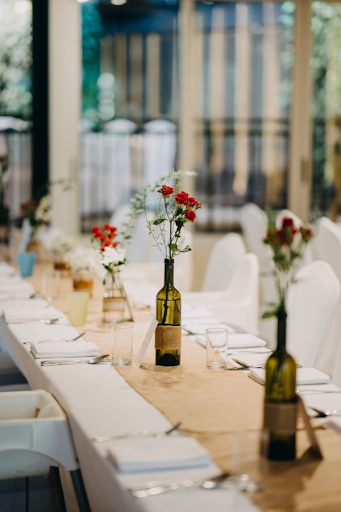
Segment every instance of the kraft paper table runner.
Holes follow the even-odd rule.
[[[191,432],[198,441],[210,451],[213,460],[224,470],[231,471],[231,446],[232,432],[249,428],[260,429],[262,421],[264,388],[250,379],[242,372],[212,371],[205,368],[205,348],[183,336],[182,363],[179,367],[154,367],[154,347],[150,346],[141,368],[122,368],[118,370],[131,387],[157,408],[174,424],[181,420],[183,430]],[[252,495],[252,499],[262,510],[273,511],[335,512],[341,509],[341,436],[330,430],[319,428],[315,430],[325,458],[321,461],[317,461],[304,454],[308,444],[305,431],[299,432],[298,436],[299,454],[300,460],[287,463],[273,463],[258,474],[259,478],[266,483],[266,489],[261,493]],[[86,331],[86,339],[98,344],[102,354],[110,352],[110,329],[107,324],[101,324],[101,283],[97,281],[94,288],[94,298],[90,300],[88,324],[80,329]],[[134,356],[136,356],[150,322],[150,316],[139,312],[133,315],[142,320],[134,323]],[[52,302],[55,307],[66,312],[66,292],[71,290],[71,279],[62,278],[62,299]],[[41,272],[46,266],[38,265],[34,277],[31,281],[39,291],[41,283]],[[315,420],[314,426],[320,424]]]

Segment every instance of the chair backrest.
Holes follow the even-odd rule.
[[[0,455],[2,463],[0,467],[0,480],[5,479],[47,474],[50,466],[58,465],[70,471],[78,470],[78,465],[67,420],[60,406],[50,394],[42,390],[34,391],[6,392],[0,393]]]
[[[131,134],[135,132],[138,127],[138,125],[132,121],[128,119],[115,119],[115,120],[105,123],[104,127],[104,131],[108,133],[112,133],[116,134],[121,135]]]
[[[257,295],[257,301],[259,301],[259,264],[257,256],[251,253],[248,253],[242,256],[237,266],[226,291],[226,294],[233,299],[233,302],[237,302],[242,301],[246,298],[253,300],[254,296]]]
[[[308,367],[317,367],[324,350],[328,335],[340,294],[340,285],[336,276],[330,265],[322,261],[315,261],[300,269],[297,275],[297,283],[290,288],[288,296],[288,350],[296,359],[298,363]]]
[[[122,226],[127,220],[127,216],[130,212],[131,206],[129,203],[127,203],[120,206],[116,209],[115,210],[110,219],[109,224],[118,228],[118,230],[122,230]]]
[[[162,175],[168,172],[174,167],[177,148],[177,144],[176,125],[166,120],[155,120],[145,124],[143,127],[143,136],[142,134],[143,148],[144,178],[145,183],[153,182]]]
[[[226,289],[230,282],[237,265],[239,262],[242,256],[246,254],[246,248],[243,239],[239,234],[234,233],[230,233],[220,238],[213,247],[209,260],[203,282],[202,291],[220,291]]]
[[[148,257],[151,240],[146,223],[146,217],[144,213],[138,215],[135,224],[133,231],[131,240],[127,250],[127,259],[128,263],[144,263],[148,261]],[[147,218],[151,218],[152,214],[149,212],[147,212]]]
[[[244,206],[241,210],[241,215],[240,220],[242,228],[243,234],[247,249],[258,256],[259,262],[260,270],[268,270],[270,264],[271,267],[271,252],[268,246],[267,246],[262,242],[266,234],[267,226],[267,218],[265,213],[256,204],[250,203]]]
[[[311,243],[312,251],[314,260],[321,260],[330,264],[338,278],[341,284],[341,230],[329,219],[323,216],[317,224],[316,234]]]
[[[341,284],[341,230],[330,219],[323,217],[317,224],[316,234],[311,243],[313,259],[322,260],[329,263]],[[331,375],[333,383],[341,386],[341,299],[340,297],[337,307],[336,313],[333,320],[325,347],[324,351],[319,362],[319,369]]]

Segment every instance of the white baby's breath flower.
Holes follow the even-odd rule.
[[[73,237],[66,235],[58,230],[57,230],[44,237],[44,241],[43,243],[46,250],[56,253],[60,254],[64,254],[70,251],[75,248],[77,242]]]
[[[105,250],[102,252],[100,252],[102,265],[106,267],[112,267],[120,265],[125,263],[125,257],[126,253],[125,249],[121,248],[120,249],[116,249],[112,247],[105,247]]]
[[[67,254],[66,259],[69,264],[71,268],[74,272],[85,270],[92,271],[92,273],[95,269],[98,261],[98,256],[94,250],[92,249],[81,246],[78,246]]]

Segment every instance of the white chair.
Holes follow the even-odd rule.
[[[308,367],[318,367],[325,348],[328,335],[340,294],[340,285],[337,278],[330,265],[322,261],[316,261],[298,270],[297,283],[292,286],[289,291],[287,304],[288,314],[287,339],[288,343],[288,350],[295,358],[298,363]]]
[[[137,128],[137,124],[128,119],[116,119],[105,124],[101,139],[102,143],[102,168],[105,176],[103,176],[105,185],[102,198],[104,204],[101,204],[105,211],[113,211],[120,204],[124,201],[129,201],[131,191],[132,179],[132,165],[131,142],[133,134]]]
[[[117,227],[119,231],[122,231],[123,227],[122,229],[123,224],[127,222],[127,218],[131,208],[131,206],[129,203],[125,203],[117,208],[112,215],[109,222],[110,225],[113,226]]]
[[[43,475],[47,475],[51,467],[63,468],[70,472],[79,506],[80,512],[90,512],[89,506],[82,478],[78,465],[72,442],[67,420],[60,406],[50,394],[42,390],[6,393],[0,393],[0,480]]]
[[[168,120],[157,119],[146,123],[143,127],[143,143],[144,179],[145,183],[154,182],[159,176],[168,172],[174,167],[176,155],[177,145],[176,125]]]
[[[239,234],[233,233],[229,233],[218,240],[214,246],[210,255],[201,290],[204,292],[213,291],[220,291],[227,288],[232,278],[235,269],[242,256],[246,254],[246,248],[243,239]]]
[[[257,255],[259,262],[260,274],[259,278],[260,294],[260,310],[261,314],[268,308],[267,304],[277,300],[277,294],[272,274],[273,268],[272,256],[270,248],[263,243],[267,229],[267,217],[264,211],[256,205],[252,203],[247,203],[241,210],[241,214],[240,221],[247,250]],[[273,319],[264,320],[260,318],[259,323],[259,333],[262,338],[267,341],[269,348],[274,348],[276,341],[276,321]]]
[[[269,264],[271,269],[271,252],[268,246],[263,243],[267,229],[267,218],[265,212],[256,205],[252,203],[249,203],[242,207],[240,219],[243,235],[248,251],[257,255],[261,272],[264,270],[269,270]]]
[[[341,285],[341,232],[337,226],[329,219],[324,217],[318,222],[316,235],[311,242],[313,259],[322,260],[330,264],[336,275]],[[336,385],[341,385],[341,298],[340,298],[324,350],[319,363],[319,369],[332,376],[332,380]]]
[[[243,256],[237,266],[229,285],[226,290],[217,292],[200,292],[183,294],[183,302],[195,307],[204,307],[210,310],[216,318],[242,330],[254,334],[258,334],[259,294],[259,268],[257,256],[250,253]]]

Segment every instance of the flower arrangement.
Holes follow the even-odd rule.
[[[92,227],[92,237],[91,242],[99,254],[101,264],[108,272],[113,273],[121,270],[121,266],[126,264],[126,258],[125,260],[126,250],[122,247],[118,247],[119,243],[116,239],[119,230],[115,227],[105,223],[102,230],[97,226]]]
[[[279,228],[276,225],[275,217],[271,211],[268,214],[268,229],[263,242],[269,246],[272,252],[274,265],[274,275],[279,298],[278,304],[273,303],[269,304],[272,308],[269,312],[264,313],[263,318],[275,316],[282,312],[286,312],[286,299],[287,293],[291,285],[295,283],[297,270],[302,259],[307,245],[310,242],[314,235],[312,227],[307,225],[296,226],[293,219],[289,217],[284,217]]]
[[[191,250],[181,235],[182,228],[189,222],[193,223],[196,218],[196,211],[202,207],[201,203],[182,190],[181,179],[184,175],[190,176],[195,174],[188,171],[172,171],[162,176],[153,184],[147,184],[141,192],[135,195],[132,201],[132,207],[126,223],[123,227],[123,239],[129,244],[130,235],[136,219],[139,214],[144,213],[146,217],[146,221],[149,234],[153,236],[155,243],[162,253],[165,259],[172,259],[181,253],[187,252]],[[147,202],[149,197],[154,193],[159,193],[157,205],[154,210],[153,218],[149,219],[147,213],[149,209]]]
[[[169,185],[163,184],[157,191],[160,195],[160,200],[158,205],[155,210],[153,219],[147,221],[149,232],[153,237],[157,245],[165,258],[172,260],[176,255],[192,250],[189,246],[184,246],[184,240],[181,236],[181,230],[187,222],[193,223],[196,218],[196,210],[200,209],[202,205],[194,197],[190,197],[189,194],[183,191],[178,191]],[[158,227],[160,232],[155,232]],[[168,222],[168,228],[165,226]]]
[[[74,249],[67,254],[66,259],[73,272],[87,271],[91,272],[95,272],[98,262],[98,260],[95,255],[93,249],[79,246]]]
[[[56,232],[52,237],[48,238],[45,242],[45,248],[55,254],[62,254],[64,255],[74,249],[76,245],[76,240],[72,237],[65,234],[61,232]]]

